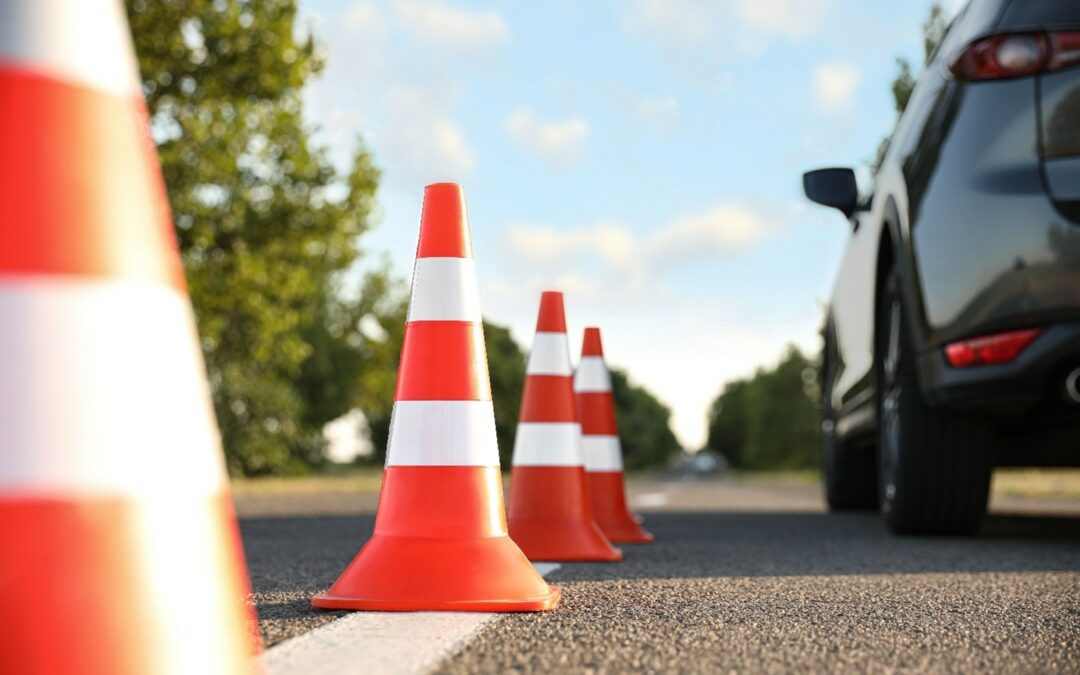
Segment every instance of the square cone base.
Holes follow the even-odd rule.
[[[626,504],[623,472],[588,472],[588,481],[594,518],[608,539],[614,543],[653,543],[654,536],[642,528],[638,519],[630,513]]]
[[[457,538],[391,536],[376,534],[364,546],[334,585],[326,592],[313,597],[312,604],[315,608],[381,611],[441,611],[520,612],[542,611],[555,608],[560,596],[560,588],[547,584],[508,536]]]

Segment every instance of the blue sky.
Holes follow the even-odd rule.
[[[527,349],[541,289],[565,291],[572,350],[576,355],[584,325],[601,326],[608,360],[655,393],[673,409],[673,429],[688,448],[704,443],[706,407],[725,382],[778,359],[788,342],[817,353],[817,329],[848,231],[840,214],[806,204],[801,192],[801,172],[812,167],[864,164],[895,120],[889,88],[898,55],[921,63],[921,27],[931,1],[896,2],[855,0],[669,0],[494,2],[453,0],[302,0],[303,14],[324,47],[328,68],[306,93],[306,112],[337,161],[344,163],[358,134],[367,141],[383,174],[377,229],[363,238],[365,251],[385,252],[402,278],[411,274],[423,185],[438,181],[461,182],[467,194],[484,315],[509,327]]]

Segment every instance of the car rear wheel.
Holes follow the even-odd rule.
[[[894,270],[889,273],[878,305],[877,344],[879,497],[885,522],[892,532],[908,534],[970,534],[976,532],[985,514],[993,461],[994,435],[985,420],[929,406],[925,403],[919,390],[914,359],[896,274]]]

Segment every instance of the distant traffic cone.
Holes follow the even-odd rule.
[[[426,187],[411,299],[403,344],[381,492],[374,533],[329,591],[316,596],[311,603],[317,608],[398,611],[433,610],[458,611],[535,611],[553,608],[559,596],[558,588],[548,586],[507,534],[494,417],[469,230],[462,191],[455,184],[437,184]]]
[[[655,538],[642,528],[637,517],[630,513],[626,504],[621,445],[618,434],[610,377],[603,355],[600,330],[594,327],[587,327],[584,334],[581,360],[574,381],[574,386],[583,433],[583,449],[593,509],[597,522],[611,541],[621,543],[650,543]]]
[[[575,406],[572,371],[567,340],[562,293],[544,291],[541,300],[535,338],[528,362],[525,386],[515,441],[510,491],[509,533],[530,559],[556,561],[616,561],[622,558],[621,551],[612,547],[593,518],[582,456],[581,433]]]
[[[239,673],[255,671],[256,640],[245,603],[248,586],[204,368],[157,159],[151,139],[122,3],[102,0],[6,0],[0,3],[0,444],[0,672],[24,675],[63,673]]]

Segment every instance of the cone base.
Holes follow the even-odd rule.
[[[590,502],[586,472],[582,466],[513,466],[510,488],[510,505],[508,511],[508,527],[510,536],[531,561],[595,561],[614,562],[622,559],[622,553],[611,545],[594,519]]]
[[[314,597],[311,603],[315,608],[398,612],[423,611],[523,612],[542,611],[555,608],[560,596],[560,588],[547,584],[508,536],[459,539],[381,535],[376,533],[330,589]]]
[[[620,550],[612,546],[598,525],[593,521],[570,521],[527,519],[511,519],[508,524],[511,537],[529,559],[535,561],[572,562],[616,562],[622,560],[623,556]]]
[[[640,519],[629,512],[626,504],[624,482],[622,472],[591,472],[587,473],[594,517],[607,538],[614,543],[652,543],[656,538],[641,527]]]

